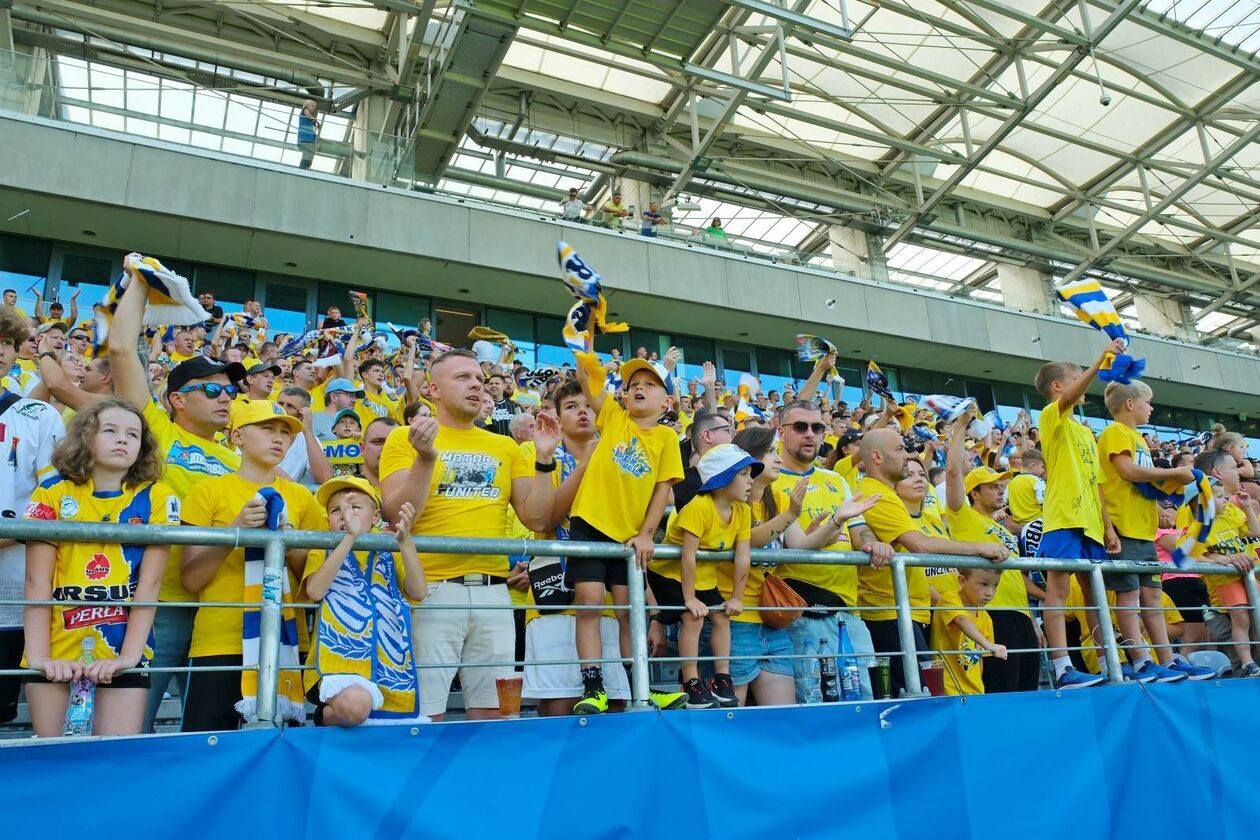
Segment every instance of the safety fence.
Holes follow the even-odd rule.
[[[128,602],[133,606],[160,606],[164,608],[259,608],[258,720],[276,722],[277,684],[283,606],[312,609],[316,604],[282,604],[286,549],[334,549],[345,536],[340,532],[304,531],[12,520],[0,522],[0,539],[59,542],[96,542],[145,545],[187,545],[264,549],[264,571],[261,604],[210,602]],[[919,655],[954,652],[916,650],[912,612],[926,607],[911,605],[907,568],[963,568],[1080,573],[1088,576],[1100,637],[1095,644],[1071,649],[1101,649],[1110,682],[1123,682],[1120,648],[1112,623],[1113,606],[1108,603],[1104,573],[1150,574],[1174,571],[1168,564],[1115,561],[1098,562],[1045,558],[1013,559],[998,563],[971,556],[898,553],[889,563],[907,697],[924,694],[919,672]],[[419,552],[481,555],[621,559],[627,563],[629,596],[627,606],[569,606],[562,609],[625,610],[629,616],[631,647],[628,658],[572,659],[528,663],[537,665],[630,662],[631,708],[646,708],[650,692],[649,662],[680,662],[683,657],[649,657],[647,628],[649,611],[644,573],[635,562],[632,551],[621,544],[524,539],[494,539],[421,536],[412,538]],[[868,566],[871,558],[863,552],[756,549],[750,553],[753,564],[763,566],[786,564]],[[1260,628],[1260,594],[1253,571],[1243,572],[1225,565],[1199,563],[1175,570],[1180,573],[1240,576],[1248,598],[1247,609],[1253,628]],[[396,551],[397,539],[386,532],[360,535],[354,542],[355,550]],[[418,668],[479,667],[510,667],[514,662],[419,663]],[[193,670],[244,670],[239,666],[145,668],[147,673],[175,673]],[[30,601],[0,599],[0,605],[83,605],[84,601]],[[733,559],[730,552],[699,551],[698,562],[718,562]],[[680,546],[656,546],[655,559],[680,559]],[[0,677],[35,675],[30,669],[0,670]],[[540,609],[528,604],[480,607],[476,609]],[[469,609],[463,606],[420,604],[413,609]],[[652,605],[651,610],[680,610],[681,605]],[[843,607],[858,614],[867,609],[889,609],[885,607]],[[801,655],[777,658],[802,659]]]

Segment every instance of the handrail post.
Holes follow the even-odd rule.
[[[633,550],[626,559],[628,565],[628,602],[631,645],[631,708],[641,710],[649,706],[650,687],[649,658],[647,640],[647,608],[644,573],[639,567]]]
[[[1123,683],[1124,679],[1119,654],[1119,649],[1112,622],[1110,606],[1108,602],[1102,565],[1093,565],[1089,571],[1091,586],[1098,615],[1099,634],[1102,638],[1094,641],[1102,643],[1108,674],[1108,681],[1113,684]]]
[[[1257,585],[1254,570],[1240,574],[1247,595],[1252,625],[1253,628],[1260,628],[1260,589]]]
[[[900,556],[894,556],[891,562],[891,570],[896,610],[897,629],[902,653],[904,690],[906,696],[917,696],[923,693],[921,684],[913,626],[906,568],[904,561]]]
[[[257,715],[260,726],[278,726],[277,717],[278,666],[281,637],[283,577],[286,573],[285,564],[285,543],[278,538],[266,542],[264,554],[257,683]]]

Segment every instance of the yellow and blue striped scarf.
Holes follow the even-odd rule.
[[[299,668],[297,625],[287,570],[282,567],[278,576],[266,574],[263,548],[247,547],[244,551],[244,584],[242,602],[259,606],[244,608],[242,619],[242,648],[241,699],[234,707],[248,723],[257,723],[257,700],[259,649],[261,629],[261,608],[265,593],[279,591],[283,603],[280,646],[277,675],[278,691],[276,712],[280,720],[303,722],[305,715],[302,677]],[[287,522],[284,498],[272,487],[262,487],[256,496],[264,502],[267,512],[266,528],[273,531],[281,529]]]
[[[132,252],[123,259],[123,274],[110,286],[103,303],[94,306],[95,323],[93,356],[98,358],[106,354],[109,328],[123,292],[133,281],[144,284],[147,290],[147,302],[142,325],[152,327],[169,325],[180,326],[202,323],[211,317],[191,293],[187,279],[166,268],[156,259]]]
[[[1097,280],[1084,279],[1056,288],[1056,295],[1081,321],[1115,339],[1122,339],[1127,349],[1130,339],[1112,303]],[[1142,376],[1146,361],[1127,354],[1109,353],[1100,368],[1097,378],[1106,382],[1117,381],[1125,385]]]
[[[1176,567],[1182,568],[1193,562],[1196,556],[1202,554],[1201,548],[1205,549],[1210,542],[1211,532],[1215,519],[1215,505],[1209,479],[1201,470],[1192,470],[1195,481],[1184,485],[1172,478],[1159,482],[1135,482],[1134,487],[1143,497],[1156,501],[1167,501],[1178,507],[1188,504],[1193,518],[1189,527],[1180,542],[1169,553]]]
[[[321,603],[316,645],[312,660],[320,676],[320,700],[325,701],[352,684],[362,687],[373,697],[373,709],[369,721],[393,722],[417,718],[419,701],[418,682],[411,644],[411,624],[410,607],[399,588],[394,553],[351,551],[342,564]]]
[[[568,290],[579,302],[571,307],[562,330],[562,334],[566,344],[574,353],[592,352],[595,334],[628,332],[629,324],[618,322],[607,322],[607,301],[603,294],[601,277],[580,257],[572,246],[563,241],[558,241],[557,248],[562,280]]]

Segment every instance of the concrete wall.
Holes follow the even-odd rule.
[[[571,301],[556,279],[555,240],[567,238],[604,277],[612,311],[636,326],[790,349],[796,332],[816,333],[834,340],[844,355],[900,365],[1027,384],[1044,360],[1072,359],[1088,365],[1104,344],[1101,335],[1074,321],[959,300],[893,284],[882,284],[822,271],[775,265],[760,259],[562,223],[529,214],[337,178],[39,119],[13,116],[0,118],[0,147],[10,150],[9,163],[0,168],[0,212],[0,220],[28,207],[32,211],[0,230],[304,277],[311,277],[562,315]],[[1252,413],[1260,412],[1260,358],[1139,336],[1133,351],[1147,357],[1158,402],[1185,407]]]

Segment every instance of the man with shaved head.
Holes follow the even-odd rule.
[[[921,514],[912,517],[898,493],[898,484],[925,483],[924,472],[916,470],[908,477],[906,465],[909,458],[902,436],[892,428],[877,428],[866,432],[861,442],[860,456],[867,475],[858,484],[859,494],[881,497],[865,514],[866,523],[879,541],[891,544],[899,553],[978,555],[995,562],[1007,559],[1006,549],[994,543],[961,542],[942,537],[937,519]],[[879,608],[864,611],[863,616],[870,631],[875,651],[891,657],[891,684],[893,696],[897,697],[906,684],[901,659],[902,649],[897,627],[891,570],[874,555],[870,567],[858,567],[858,606]],[[913,619],[916,651],[928,651],[926,632],[931,619],[929,608],[932,601],[924,567],[907,567],[906,572]],[[917,489],[920,496],[927,489],[902,486],[902,490],[913,495]]]

